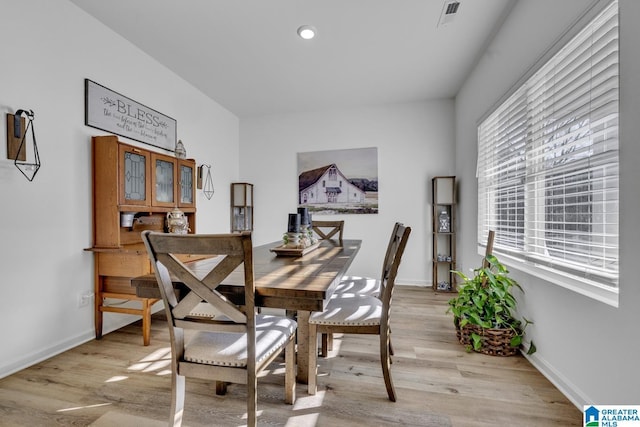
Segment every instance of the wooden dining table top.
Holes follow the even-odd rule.
[[[322,311],[342,277],[346,272],[361,247],[361,240],[347,239],[341,242],[330,240],[321,240],[317,248],[301,256],[280,256],[270,250],[283,244],[279,241],[254,247],[253,256],[256,306],[278,308],[290,310]],[[242,287],[244,283],[243,273],[241,267],[228,276],[216,289],[235,303],[241,304],[244,297],[244,291]],[[131,279],[132,286],[136,288],[136,296],[148,298],[161,298],[155,275],[149,274]],[[219,257],[186,262],[190,269],[197,275],[199,270],[206,272],[210,270],[211,263],[219,262]],[[186,287],[180,282],[174,279],[174,287],[177,293],[186,292]]]

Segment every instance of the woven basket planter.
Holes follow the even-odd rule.
[[[511,339],[516,335],[515,331],[509,328],[503,329],[486,329],[476,325],[468,324],[461,328],[458,323],[458,319],[455,319],[456,333],[460,343],[473,349],[473,342],[470,334],[475,333],[482,337],[482,344],[480,349],[474,351],[493,356],[512,356],[518,353],[519,348],[510,346]]]

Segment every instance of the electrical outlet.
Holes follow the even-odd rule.
[[[82,307],[86,306],[90,304],[94,295],[93,293],[83,293],[78,295],[78,307]]]

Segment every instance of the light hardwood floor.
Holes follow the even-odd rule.
[[[283,366],[274,363],[274,374],[260,379],[258,389],[259,425],[284,426],[575,426],[582,425],[582,413],[521,356],[502,358],[467,352],[456,340],[451,315],[445,313],[449,296],[421,287],[398,286],[394,295],[392,324],[395,355],[391,370],[399,400],[395,403],[388,401],[380,367],[377,336],[335,336],[333,351],[327,359],[319,359],[318,395],[308,396],[304,385],[297,385],[297,402],[294,406],[283,404]],[[170,393],[170,377],[168,373],[168,334],[163,316],[157,314],[153,317],[151,346],[142,347],[139,322],[104,336],[102,340],[89,342],[34,366],[0,380],[0,426],[88,426],[166,425]],[[184,426],[237,426],[245,424],[246,393],[242,385],[230,385],[226,396],[215,396],[213,383],[188,379]]]

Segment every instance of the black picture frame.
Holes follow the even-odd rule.
[[[177,137],[177,121],[174,119],[91,80],[85,78],[85,125],[137,141],[174,153]]]

